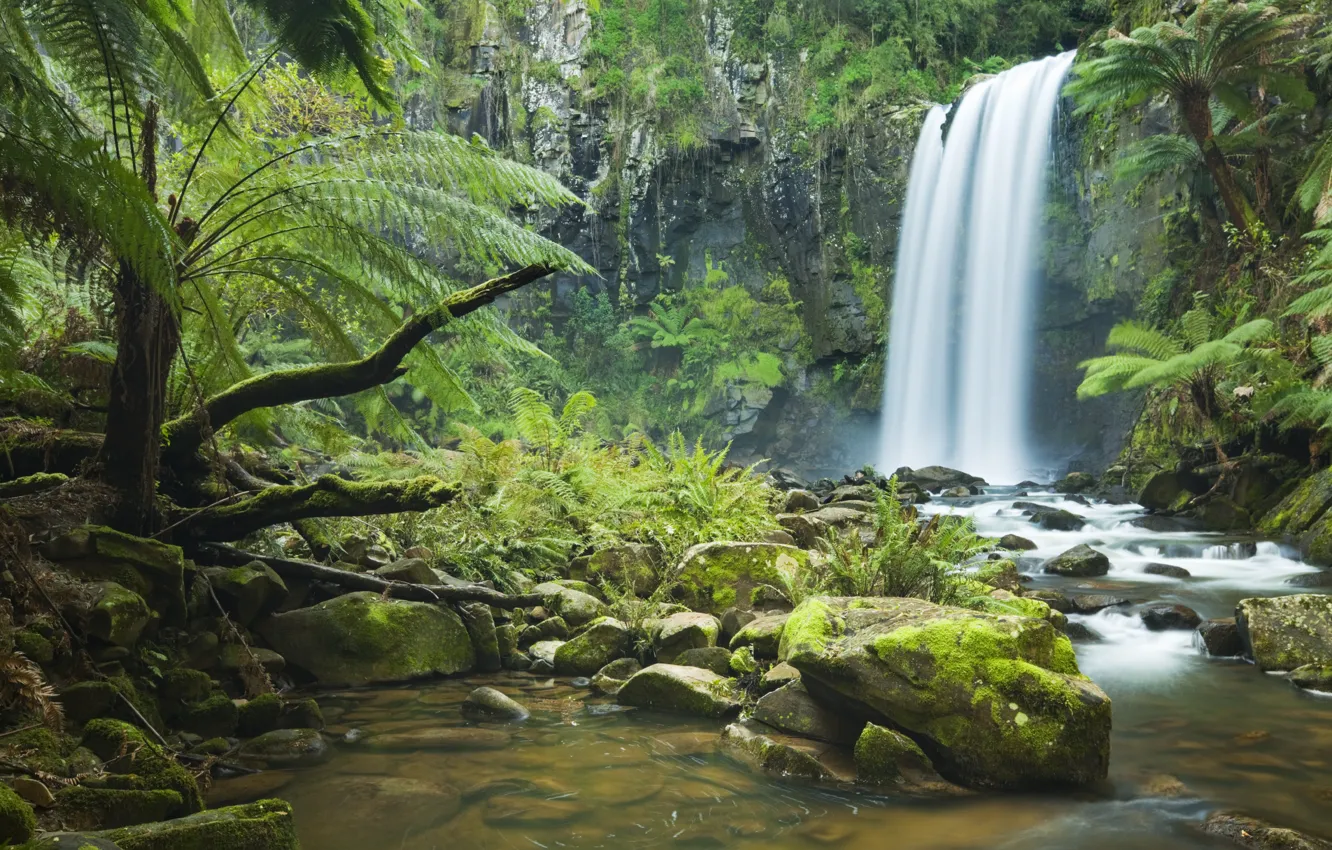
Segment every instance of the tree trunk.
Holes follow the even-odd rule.
[[[168,377],[180,335],[175,315],[162,295],[140,279],[127,263],[122,262],[115,283],[118,320],[117,335],[117,354],[111,380],[105,437],[99,457],[102,468],[102,478],[117,492],[117,502],[112,515],[112,524],[118,529],[142,536],[159,530],[162,517],[155,501],[162,429],[165,419]]]
[[[1206,165],[1229,216],[1233,224],[1247,235],[1251,235],[1256,231],[1259,221],[1257,214],[1235,179],[1233,171],[1219,147],[1214,136],[1209,101],[1205,98],[1180,99],[1181,113],[1190,134],[1198,145]]]

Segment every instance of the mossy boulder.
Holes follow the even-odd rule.
[[[1104,576],[1109,572],[1110,564],[1108,557],[1085,544],[1080,544],[1048,560],[1042,566],[1042,570],[1046,573],[1068,577],[1091,577]]]
[[[1239,812],[1229,811],[1212,811],[1199,827],[1203,833],[1225,839],[1236,845],[1255,850],[1332,850],[1332,843],[1321,838],[1286,827],[1282,827]]]
[[[213,679],[205,672],[187,668],[174,668],[166,671],[158,685],[158,693],[164,704],[182,704],[196,702],[206,699],[214,687]]]
[[[782,657],[801,673],[801,680],[814,696],[845,711],[904,731],[928,743],[941,772],[951,780],[968,786],[1013,789],[1078,786],[1104,780],[1109,765],[1110,698],[1079,673],[1071,643],[1048,622],[1030,617],[1001,616],[936,605],[917,599],[812,597],[793,612],[783,636]]]
[[[558,675],[573,676],[592,676],[612,661],[626,654],[632,647],[632,636],[627,626],[618,620],[610,617],[602,617],[590,622],[580,634],[559,646],[553,657],[555,671]]]
[[[476,654],[467,630],[460,617],[451,610],[426,603],[384,598],[370,591],[344,595],[308,608],[272,616],[261,622],[257,630],[290,664],[297,665],[324,685],[361,685],[402,681],[433,675],[446,675],[469,671],[475,668]]]
[[[656,659],[663,663],[672,663],[681,652],[690,649],[715,646],[721,629],[719,620],[713,615],[689,611],[676,613],[651,623],[649,630]]]
[[[185,560],[181,548],[97,526],[85,526],[71,531],[42,546],[42,554],[62,568],[90,580],[114,582],[142,596],[152,608],[173,625],[183,624],[187,610],[184,586]]]
[[[592,678],[592,686],[595,691],[607,695],[613,696],[617,694],[627,680],[642,669],[638,661],[632,658],[622,658],[611,662],[597,672]]]
[[[51,663],[55,658],[55,645],[51,639],[34,628],[26,628],[14,633],[14,648],[36,663],[43,665]]]
[[[718,718],[736,713],[740,708],[732,680],[703,669],[658,663],[642,669],[627,680],[616,695],[618,704],[667,712]]]
[[[526,720],[530,715],[530,711],[523,705],[507,695],[491,687],[481,687],[472,691],[464,701],[460,711],[466,716],[483,719],[516,720]]]
[[[829,525],[811,513],[779,513],[775,518],[778,523],[792,538],[797,546],[803,549],[813,549],[818,546],[820,540],[827,537]]]
[[[1055,492],[1065,494],[1083,493],[1095,488],[1096,484],[1095,476],[1086,472],[1072,472],[1063,478],[1053,483],[1051,487]]]
[[[733,651],[743,647],[749,647],[755,658],[764,659],[774,659],[778,657],[782,635],[790,615],[785,613],[763,615],[747,623],[731,638],[730,647]]]
[[[1260,518],[1256,527],[1261,534],[1271,537],[1296,537],[1303,534],[1321,521],[1332,507],[1332,468],[1328,468],[1302,480],[1289,494]]]
[[[142,596],[114,582],[96,582],[89,586],[95,598],[87,613],[87,629],[89,634],[115,646],[132,647],[136,645],[146,626],[153,620],[154,614]]]
[[[1332,663],[1332,596],[1319,594],[1301,594],[1272,598],[1252,598],[1241,600],[1236,606],[1236,624],[1247,655],[1264,671],[1293,670],[1306,665]]]
[[[55,794],[58,819],[65,828],[79,830],[115,828],[164,820],[172,811],[179,811],[183,802],[178,792],[167,790],[140,790],[92,787],[85,785],[77,785],[62,789]]]
[[[203,574],[210,584],[219,601],[230,615],[242,626],[249,627],[260,618],[276,612],[288,595],[287,585],[273,569],[262,562],[256,560],[245,566],[230,568],[215,567],[203,570]]]
[[[963,789],[948,782],[940,776],[931,761],[918,744],[901,732],[868,722],[855,743],[854,754],[857,782],[862,785],[913,795],[937,795],[952,796],[966,793]]]
[[[1014,561],[1006,559],[985,562],[977,567],[973,575],[976,581],[996,589],[1011,591],[1017,591],[1021,586],[1021,576]]]
[[[254,803],[212,810],[173,820],[104,831],[93,835],[112,842],[122,850],[299,850],[300,845],[296,833],[291,806],[280,800],[265,800]]]
[[[760,698],[753,708],[752,716],[757,720],[776,729],[799,736],[844,745],[852,745],[860,735],[864,722],[816,701],[797,679]]]
[[[177,724],[182,730],[194,733],[206,739],[216,737],[228,737],[235,734],[239,718],[239,710],[235,703],[223,693],[217,691],[201,701],[185,705],[177,714]]]
[[[769,543],[744,543],[717,542],[696,545],[685,553],[677,571],[681,601],[693,610],[719,614],[731,606],[747,610],[752,607],[751,594],[755,587],[765,584],[781,587],[786,583],[785,577],[809,569],[809,553],[792,546]]]
[[[19,845],[29,840],[36,829],[36,818],[32,807],[7,785],[0,783],[0,845]]]
[[[90,750],[106,763],[108,771],[125,779],[122,786],[140,790],[169,790],[180,795],[181,805],[171,810],[168,815],[183,815],[200,811],[203,807],[201,795],[192,775],[137,728],[127,723],[110,719],[96,719],[86,724],[82,745]],[[127,753],[134,753],[133,758],[120,758]]]
[[[282,699],[275,694],[268,693],[260,695],[245,702],[238,710],[237,732],[240,736],[248,738],[259,736],[279,728],[281,721],[284,707]]]
[[[547,640],[567,640],[571,633],[568,625],[562,617],[552,616],[524,628],[519,635],[518,642],[519,646],[528,646],[537,642]]]
[[[635,542],[601,548],[589,556],[574,559],[570,566],[570,578],[594,582],[607,581],[614,585],[630,590],[636,595],[643,598],[650,596],[660,583],[661,553],[657,547]]]
[[[1049,604],[1038,599],[1017,596],[1006,590],[994,590],[987,594],[972,596],[968,598],[964,607],[993,614],[1029,617],[1045,620],[1062,631],[1068,620],[1065,614],[1052,608]]]
[[[1323,663],[1319,664],[1310,664],[1297,668],[1291,672],[1290,677],[1291,682],[1300,688],[1325,692],[1332,692],[1332,663]]]
[[[590,593],[555,582],[545,582],[533,588],[531,592],[543,596],[546,600],[546,607],[554,612],[570,626],[577,627],[585,624],[607,613],[605,604]]]

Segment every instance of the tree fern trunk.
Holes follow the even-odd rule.
[[[112,375],[105,437],[100,455],[103,479],[117,491],[117,501],[112,520],[114,526],[131,534],[149,534],[161,526],[156,496],[162,428],[165,418],[168,374],[179,339],[175,317],[162,295],[147,285],[123,262],[115,283],[118,319],[116,360]]]
[[[1180,109],[1190,134],[1198,145],[1211,177],[1233,224],[1247,234],[1253,234],[1259,222],[1256,212],[1236,180],[1233,171],[1218,146],[1214,137],[1209,102],[1206,97],[1199,99],[1180,99]]]

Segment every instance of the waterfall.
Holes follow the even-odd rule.
[[[943,464],[1009,484],[1030,473],[1034,462],[1027,429],[1040,242],[1052,126],[1062,84],[1075,56],[1069,52],[1018,66],[972,87],[955,107],[945,144],[942,135],[948,109],[934,106],[927,115],[913,156],[896,266],[888,344],[879,467],[886,472],[903,465]]]

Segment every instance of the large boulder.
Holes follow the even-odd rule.
[[[1296,537],[1311,529],[1332,507],[1332,468],[1328,468],[1302,480],[1294,490],[1261,517],[1256,527],[1261,534],[1272,537]]]
[[[611,662],[625,655],[632,647],[632,635],[625,624],[611,617],[602,617],[593,621],[577,636],[556,648],[553,659],[555,671],[558,675],[590,677]]]
[[[7,785],[0,783],[0,846],[15,846],[24,844],[33,834],[36,828],[36,818],[32,807]]]
[[[1068,531],[1076,531],[1081,529],[1087,524],[1084,518],[1067,510],[1047,507],[1041,507],[1040,509],[1033,511],[1029,522],[1047,530]]]
[[[94,838],[105,839],[121,850],[191,850],[207,848],[211,850],[299,850],[300,844],[297,837],[291,806],[280,800],[265,800],[245,805],[216,809],[169,821],[131,826],[93,834]]]
[[[1144,484],[1137,497],[1138,503],[1150,510],[1162,510],[1182,508],[1190,495],[1183,483],[1178,473],[1168,470],[1156,473]]]
[[[1108,557],[1085,544],[1080,544],[1043,563],[1042,568],[1046,573],[1068,577],[1091,577],[1104,576],[1109,572],[1110,564]]]
[[[372,592],[358,592],[341,596],[304,609],[270,617],[258,624],[258,631],[290,664],[302,668],[324,685],[361,685],[402,681],[427,676],[467,672],[475,668],[476,654],[466,628],[459,616],[449,609],[425,603],[386,598]]]
[[[1240,637],[1237,624],[1234,618],[1218,618],[1202,622],[1197,629],[1197,638],[1208,655],[1222,657],[1234,657],[1244,654],[1244,643]]]
[[[107,771],[119,777],[122,786],[138,790],[163,790],[175,792],[179,797],[181,803],[168,812],[169,816],[185,815],[200,811],[203,807],[200,791],[192,774],[136,727],[127,723],[103,718],[90,721],[85,727],[81,744],[104,762]],[[132,760],[123,757],[128,751],[135,754]]]
[[[616,701],[620,704],[669,712],[716,718],[738,713],[740,705],[735,695],[732,681],[709,671],[698,668],[658,663],[645,668],[632,675],[619,690]]]
[[[240,625],[248,627],[260,618],[275,612],[288,595],[288,589],[284,581],[273,569],[262,562],[257,560],[245,566],[230,568],[217,567],[203,570],[203,574],[224,607]]]
[[[985,480],[961,471],[936,465],[913,469],[905,467],[899,468],[893,475],[901,482],[911,482],[930,492],[937,492],[957,486],[986,486]]]
[[[696,545],[685,553],[677,572],[682,600],[691,609],[717,614],[732,606],[747,610],[752,607],[751,596],[753,590],[760,585],[784,586],[786,577],[809,567],[809,554],[803,550],[782,544],[714,542]]]
[[[716,646],[720,632],[720,621],[710,614],[689,611],[675,613],[650,624],[650,634],[656,660],[663,663],[672,663],[680,653],[690,649]]]
[[[435,572],[424,559],[414,557],[404,558],[373,570],[373,575],[387,581],[432,585],[439,583]]]
[[[1274,598],[1252,598],[1241,600],[1236,607],[1236,623],[1247,654],[1263,671],[1290,670],[1310,664],[1332,663],[1332,596],[1319,594],[1301,594]]]
[[[781,657],[801,672],[801,680],[815,697],[871,720],[903,730],[927,746],[945,777],[968,786],[1018,789],[1085,785],[1105,779],[1109,763],[1110,699],[1079,672],[1071,643],[1048,622],[1031,618],[984,614],[908,598],[812,597],[801,604],[788,620],[781,643]]]
[[[72,530],[42,546],[42,554],[62,568],[90,580],[115,582],[142,596],[170,624],[181,624],[186,620],[187,610],[184,588],[185,560],[181,548],[97,526],[86,526]]]
[[[1053,483],[1050,488],[1056,492],[1066,494],[1082,493],[1092,489],[1096,486],[1095,476],[1086,472],[1072,472],[1063,478]]]
[[[645,598],[653,592],[660,582],[661,554],[657,547],[638,543],[627,543],[599,549],[591,555],[574,559],[570,566],[570,577],[595,583],[603,580],[632,591],[635,595]]]
[[[530,592],[543,596],[546,600],[546,608],[554,612],[570,626],[578,627],[607,614],[606,606],[602,601],[585,591],[554,582],[544,582],[534,587]]]

